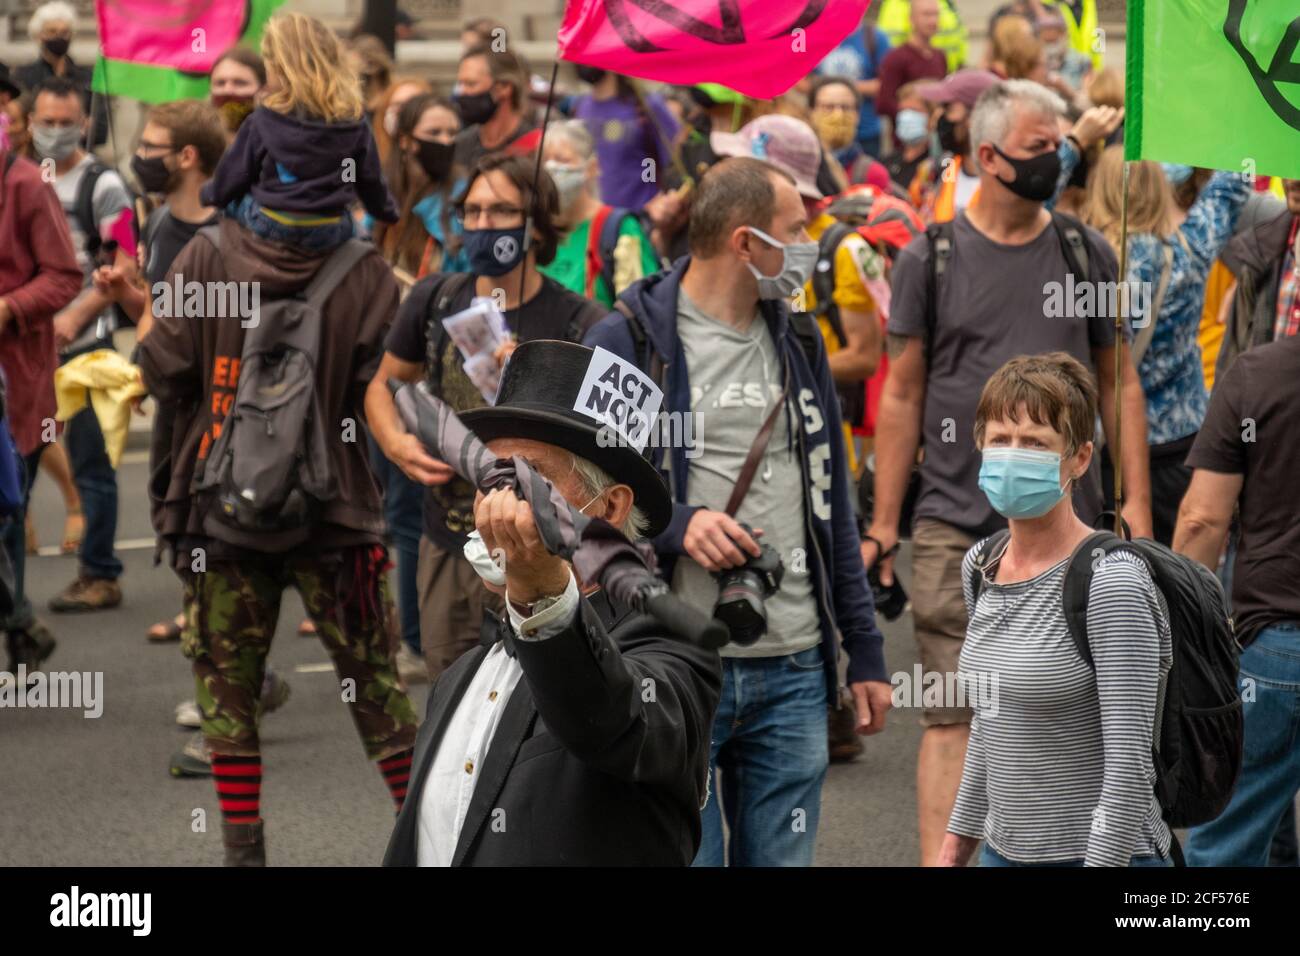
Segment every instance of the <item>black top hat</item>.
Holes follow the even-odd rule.
[[[21,95],[21,89],[11,78],[9,66],[0,61],[0,92],[4,92],[9,94],[11,98],[16,99]]]
[[[599,416],[593,409],[600,407],[610,416],[627,407],[606,383],[616,376],[627,377],[632,365],[605,351],[557,340],[534,340],[518,345],[504,369],[495,406],[461,412],[459,417],[484,443],[499,438],[527,438],[558,446],[595,464],[632,489],[635,503],[648,518],[647,536],[653,537],[663,531],[671,521],[672,503],[668,488],[656,468],[622,435],[626,432],[610,423],[619,419]],[[590,370],[605,374],[606,384],[583,385]],[[646,397],[644,383],[627,384],[634,401]],[[650,434],[654,423],[641,420],[639,433],[636,424],[630,426],[636,434]]]

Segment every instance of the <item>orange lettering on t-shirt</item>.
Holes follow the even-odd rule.
[[[235,388],[238,382],[241,361],[239,357],[234,357],[230,359],[229,367],[228,380],[230,388]]]
[[[218,391],[213,391],[211,398],[211,412],[214,417],[222,414],[221,410],[222,400],[222,393]]]
[[[197,455],[199,461],[205,460],[209,452],[212,439],[210,433],[205,432],[202,438],[200,446]]]
[[[225,387],[229,384],[228,379],[230,359],[225,356],[218,356],[215,360],[212,385],[215,387]]]
[[[229,414],[235,396],[233,392],[227,392],[224,396],[221,403],[221,413],[224,417]]]

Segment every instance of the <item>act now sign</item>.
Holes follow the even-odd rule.
[[[1125,136],[1126,158],[1173,162],[1251,174],[1300,178],[1300,4],[1283,0],[1128,0],[1127,77]]]

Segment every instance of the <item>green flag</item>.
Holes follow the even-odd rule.
[[[266,21],[285,0],[207,0],[180,4],[167,0],[96,0],[101,49],[92,80],[93,91],[156,103],[186,98],[206,99],[209,93],[208,74],[217,57],[229,46],[237,45],[256,50]]]
[[[1300,178],[1300,16],[1293,0],[1128,0],[1125,154],[1127,159],[1151,159],[1254,174]]]

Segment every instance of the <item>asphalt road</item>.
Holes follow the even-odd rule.
[[[52,670],[102,672],[104,707],[98,720],[64,709],[4,709],[0,720],[0,865],[215,865],[221,861],[220,814],[210,779],[172,779],[168,773],[169,756],[185,743],[187,732],[173,723],[174,705],[193,694],[189,667],[176,644],[152,645],[143,639],[147,626],[177,611],[180,587],[170,569],[152,567],[152,539],[144,490],[147,476],[143,451],[128,451],[118,474],[121,493],[118,539],[125,564],[123,604],[114,610],[87,615],[52,615],[45,603],[77,574],[75,557],[29,557],[28,574],[30,597],[60,643],[47,665]],[[294,633],[303,610],[295,594],[286,595],[270,661],[293,687],[288,704],[262,721],[264,780],[262,800],[271,865],[378,865],[392,825],[391,803],[377,770],[365,758],[323,647]],[[824,792],[816,862],[821,865],[913,865],[917,859],[913,770],[920,731],[915,714],[894,711],[884,734],[868,740],[866,752],[852,764],[832,766]],[[34,492],[33,507],[41,545],[56,545],[63,526],[63,505],[52,483],[43,475]],[[885,628],[890,668],[910,670],[916,658],[907,616]],[[427,685],[413,689],[417,711],[423,715]],[[206,816],[206,832],[196,832],[199,810]]]

